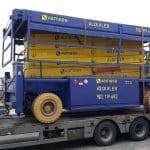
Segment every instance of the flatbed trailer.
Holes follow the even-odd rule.
[[[0,109],[0,149],[4,149],[21,147],[75,140],[80,139],[93,138],[98,145],[109,145],[116,141],[118,133],[127,133],[132,140],[143,140],[148,137],[150,129],[150,114],[148,113],[150,96],[145,98],[145,93],[150,91],[150,79],[144,79],[144,44],[150,42],[150,28],[144,27],[121,24],[77,18],[28,10],[21,10],[15,9],[10,17],[11,22],[3,31],[2,65],[4,67],[11,63],[12,64],[13,76],[11,77],[9,72],[5,72],[4,108]],[[75,47],[104,50],[112,51],[116,50],[117,58],[115,63],[87,62],[73,61],[66,61],[34,59],[30,59],[30,46],[34,44],[49,45],[67,47]],[[77,65],[112,66],[110,67],[127,66],[140,67],[141,73],[139,78],[110,78],[97,76],[71,77],[50,77],[46,78],[42,76],[42,63],[53,63],[67,65],[65,64]],[[59,96],[63,105],[63,109],[60,107],[57,109],[58,105],[54,108],[59,110],[59,115],[43,121],[42,118],[56,114],[55,111],[45,111],[45,107],[46,101],[44,100],[43,104],[36,103],[39,107],[36,109],[32,110],[35,99],[37,99],[39,95],[45,94],[49,93],[53,96]],[[46,34],[75,35],[72,37],[82,36],[83,40],[78,42],[78,44],[70,44],[58,42],[31,40],[31,34]],[[143,57],[142,63],[136,64],[120,63],[120,53],[124,51],[140,52]],[[112,40],[116,39],[117,43],[115,49],[113,46],[109,47],[87,45],[86,40],[87,36],[94,38],[107,38]],[[26,62],[40,63],[40,77],[26,77],[24,71],[24,63]],[[124,40],[137,42],[141,42],[141,49],[137,50],[123,49],[123,44]],[[10,109],[15,109],[17,116],[11,116],[6,113]],[[19,46],[23,46],[26,45],[27,47],[25,51],[18,52]],[[37,117],[32,118],[32,113]],[[64,113],[64,109],[70,111]],[[112,111],[115,108],[120,108],[117,110]],[[63,112],[60,118],[60,111]],[[105,88],[101,90],[101,85]],[[50,104],[56,104],[50,101]],[[149,69],[149,64],[146,65]],[[26,51],[26,57],[24,54]],[[144,108],[138,108],[142,106]],[[85,108],[83,113],[83,108]]]
[[[91,138],[95,138],[95,131],[97,130],[98,126],[102,126],[101,125],[109,122],[115,125],[116,129],[116,133],[114,134],[118,135],[121,133],[130,133],[131,131],[131,126],[135,121],[139,120],[139,124],[136,124],[136,128],[138,129],[136,134],[140,136],[140,135],[146,129],[139,126],[141,123],[140,120],[145,120],[150,126],[150,115],[141,110],[136,112],[124,112],[117,115],[116,114],[112,115],[103,115],[97,114],[89,116],[84,116],[77,117],[77,115],[65,115],[61,117],[58,121],[52,124],[42,124],[38,122],[33,118],[15,118],[15,116],[11,117],[7,117],[3,118],[0,119],[1,123],[0,124],[0,149],[4,149],[15,148],[37,145],[55,143],[59,142],[77,140]],[[111,136],[111,134],[108,135]]]

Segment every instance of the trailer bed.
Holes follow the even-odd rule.
[[[144,117],[149,120],[150,120],[150,118],[149,114],[145,114],[145,113],[141,111],[139,112],[123,113],[118,115],[114,114],[115,115],[100,115],[96,114],[92,116],[84,116],[77,117],[74,115],[65,115],[61,117],[58,121],[52,124],[42,124],[38,122],[33,118],[32,117],[24,118],[1,118],[0,129],[0,149],[4,149],[22,147],[37,145],[44,144],[54,143],[58,142],[75,140],[79,139],[92,138],[96,126],[101,122],[105,120],[110,120],[114,122],[118,127],[120,131],[120,133],[128,133],[130,124],[135,118],[140,117]]]

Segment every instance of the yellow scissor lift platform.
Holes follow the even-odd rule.
[[[68,45],[71,44],[84,44],[85,40],[83,36],[64,34],[31,34],[31,40],[34,41],[45,42],[43,41],[50,42],[65,43],[69,46],[65,46],[38,44],[31,44],[30,49],[29,58],[33,60],[48,60],[56,62],[66,61],[68,64],[63,65],[55,63],[43,63],[29,62],[25,62],[24,67],[25,77],[40,77],[42,74],[42,77],[55,77],[76,76],[98,76],[121,77],[125,77],[140,78],[140,67],[131,66],[121,67],[115,70],[115,66],[113,71],[110,66],[113,64],[117,63],[117,52],[116,50],[118,46],[118,40],[116,39],[104,38],[86,37],[86,45],[82,47],[72,47]],[[120,55],[120,64],[143,64],[142,47],[142,42],[138,41],[122,40],[122,49]],[[80,65],[82,64],[76,65],[70,64],[70,62],[89,63],[99,63],[110,64],[109,67],[105,66],[101,66],[95,67],[88,65]],[[87,46],[101,46],[101,48],[94,49]],[[25,59],[26,57],[26,42],[24,43],[25,49]],[[111,71],[109,71],[105,68],[110,68]]]

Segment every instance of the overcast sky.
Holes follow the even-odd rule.
[[[150,0],[0,0],[0,46],[1,48],[2,40],[2,30],[5,26],[13,9],[17,8],[20,9],[27,9],[41,11],[52,13],[60,14],[77,17],[85,18],[90,19],[94,19],[103,21],[107,21],[120,23],[137,25],[150,27]],[[0,75],[1,77],[3,71],[0,67]],[[0,62],[1,60],[1,54],[0,56]]]

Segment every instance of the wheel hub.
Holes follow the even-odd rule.
[[[109,128],[105,128],[105,126],[100,132],[100,136],[103,141],[109,141],[111,139],[112,135],[112,133],[110,129]]]
[[[44,111],[46,112],[50,112],[52,109],[50,105],[46,105],[45,107],[44,105]]]
[[[146,130],[143,125],[144,124],[138,123],[140,124],[137,124],[135,128],[135,133],[138,134],[136,135],[140,137],[144,135],[146,131]]]
[[[42,105],[41,109],[42,113],[46,116],[49,116],[55,113],[56,109],[56,107],[54,103],[52,102],[46,102]]]

